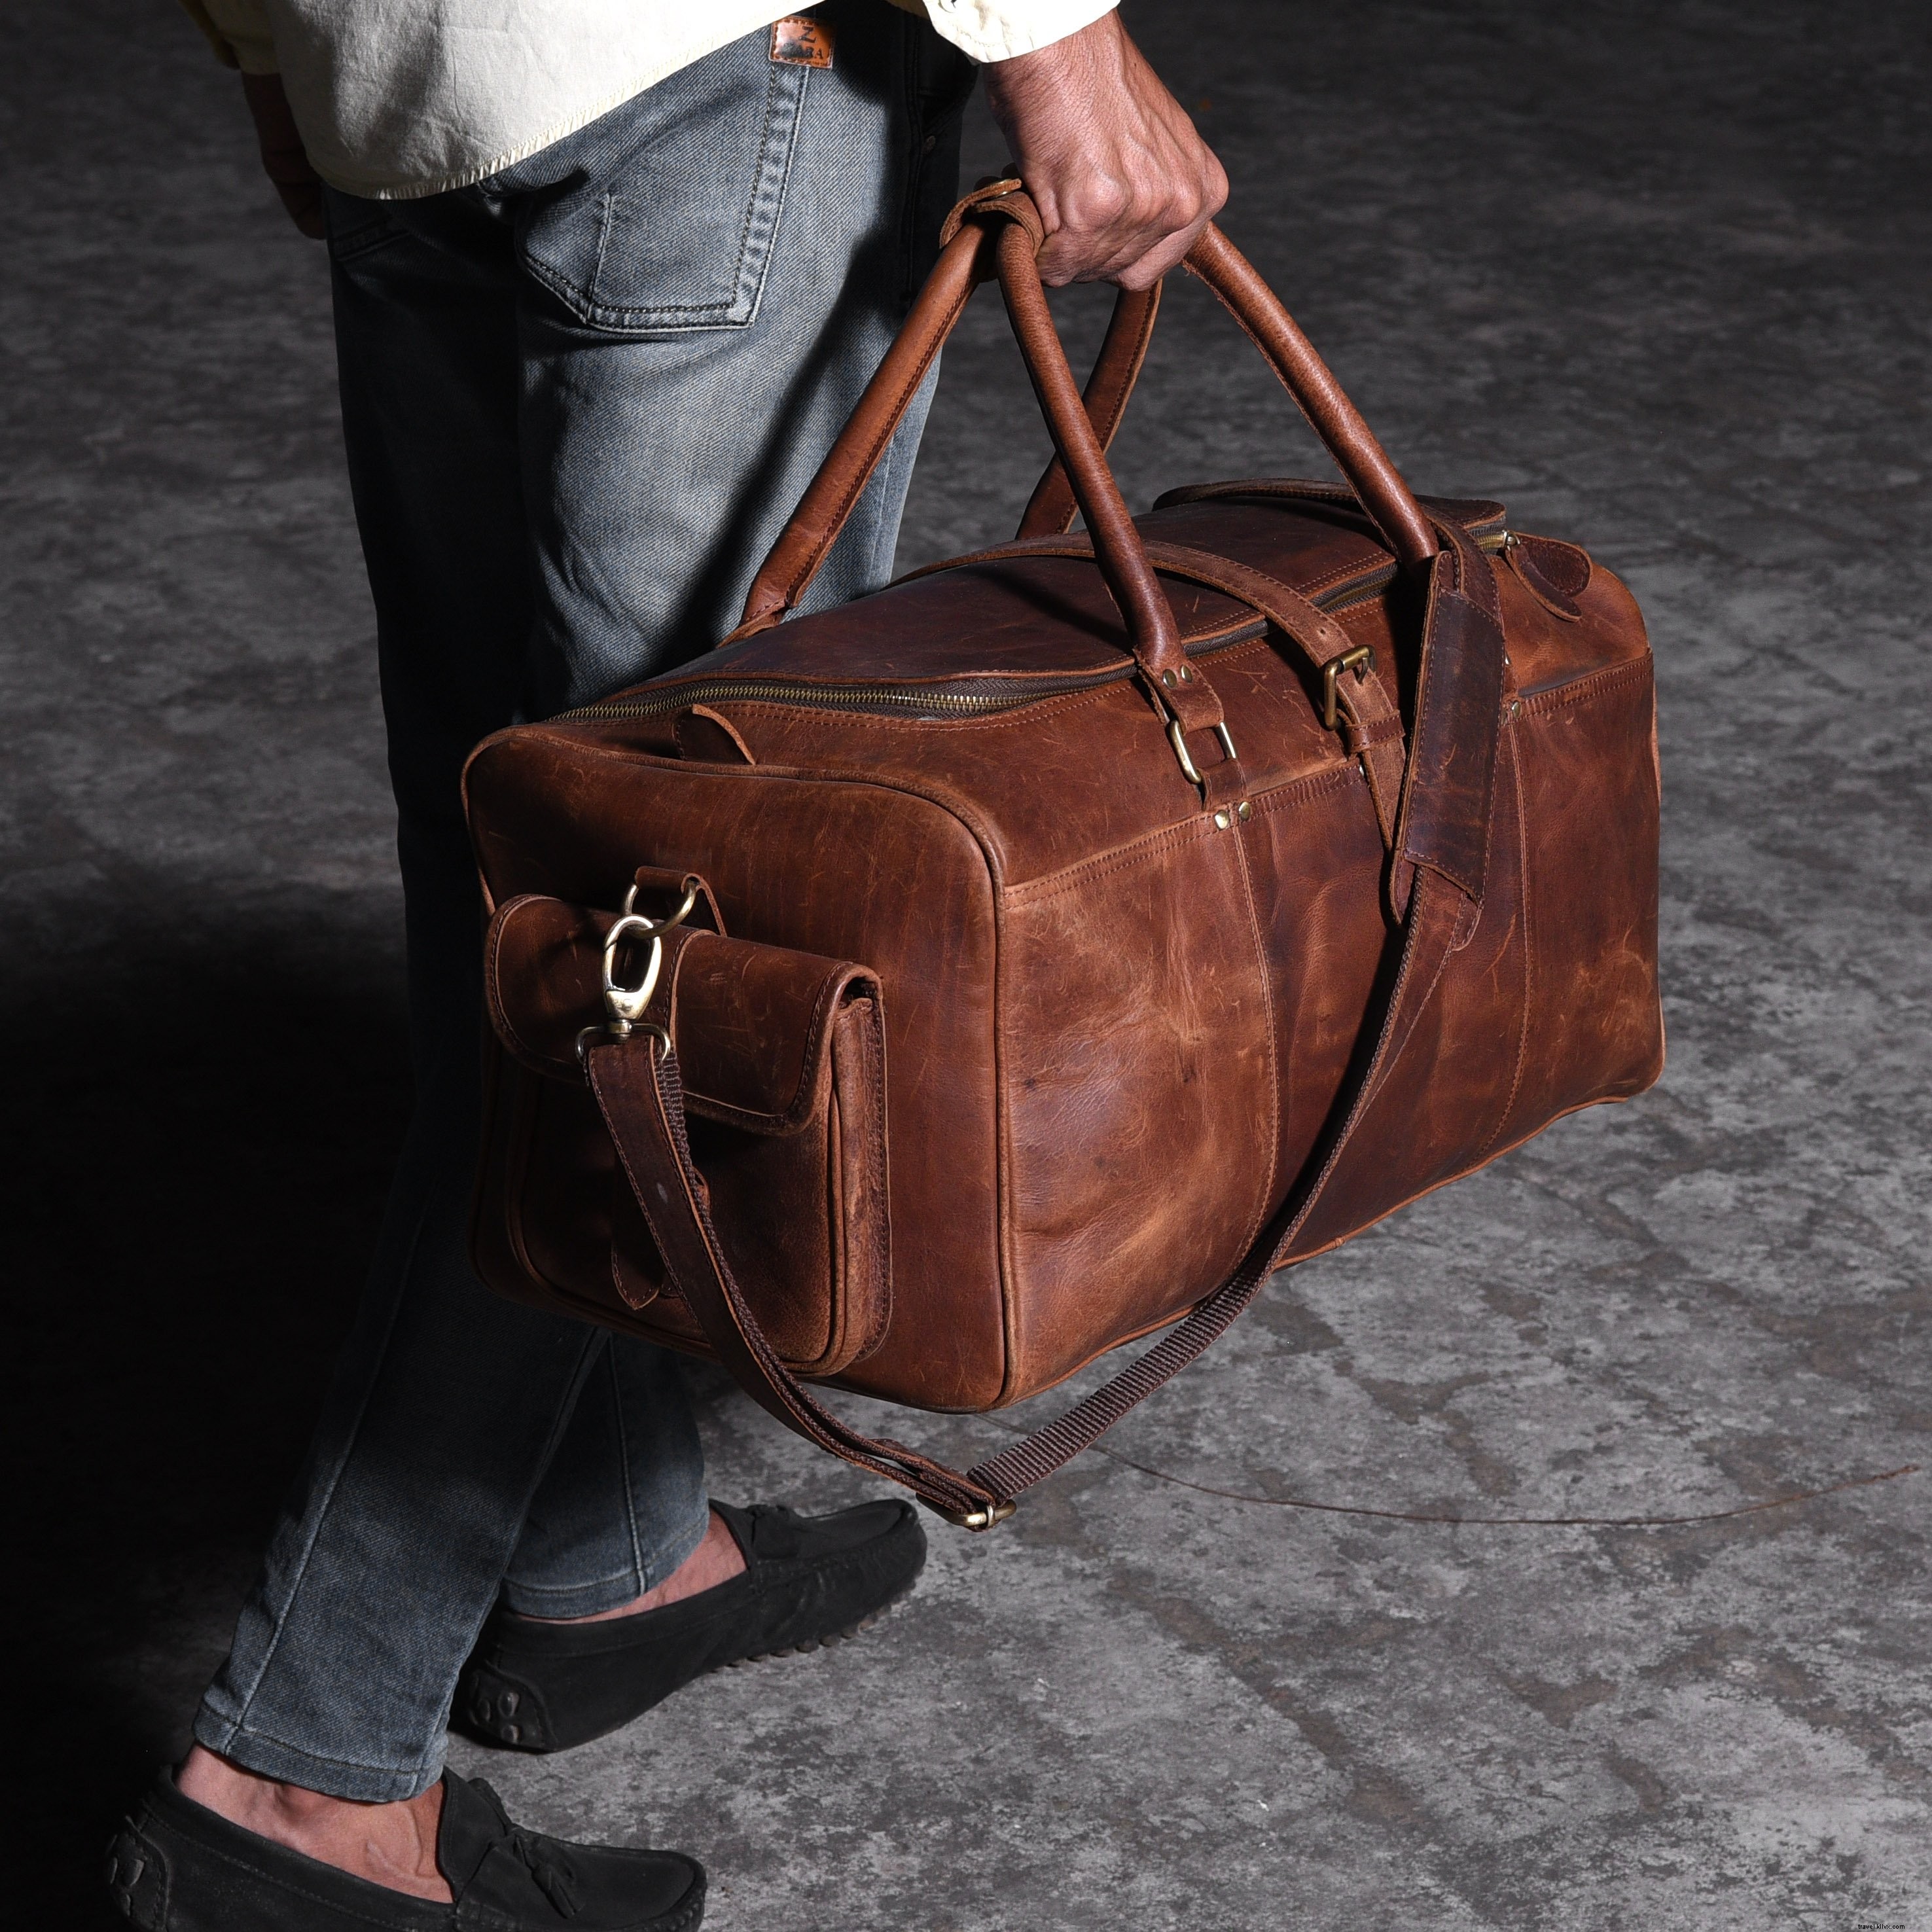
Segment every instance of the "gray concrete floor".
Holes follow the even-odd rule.
[[[1927,36],[1917,0],[1826,4],[1137,0],[1130,20],[1230,165],[1229,230],[1273,275],[1419,486],[1504,496],[1521,525],[1580,538],[1634,584],[1652,620],[1663,687],[1668,1074],[1640,1102],[1587,1115],[1272,1288],[1221,1348],[1118,1432],[1132,1460],[1223,1490],[1427,1513],[1619,1516],[1715,1510],[1929,1459],[1928,674]],[[113,1810],[183,1735],[344,1324],[402,1114],[397,915],[366,601],[340,470],[321,257],[284,226],[255,171],[234,86],[166,6],[76,0],[0,20],[8,232],[0,286],[0,598],[7,782],[0,981],[10,1358],[10,1923],[100,1924],[94,1872]],[[456,1754],[546,1827],[690,1846],[711,1864],[720,1928],[1932,1928],[1931,1474],[1682,1529],[1444,1528],[1207,1497],[1090,1455],[986,1540],[940,1531],[919,1594],[862,1642],[708,1680],[614,1738],[551,1762]],[[1180,289],[1120,456],[1130,498],[1203,476],[1310,471],[1318,460],[1236,338]],[[909,561],[976,541],[1015,514],[1042,444],[990,302],[952,355],[905,536]],[[863,1489],[700,1376],[719,1492],[832,1504]],[[952,1454],[997,1442],[993,1424],[896,1417],[896,1426]]]

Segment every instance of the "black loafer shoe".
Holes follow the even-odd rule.
[[[183,1796],[166,1769],[110,1845],[106,1878],[115,1904],[140,1932],[457,1932],[457,1928],[489,1927],[497,1932],[692,1932],[702,1920],[706,1881],[701,1866],[680,1853],[571,1844],[512,1825],[491,1786],[446,1772],[436,1860],[455,1897],[452,1906],[418,1899],[344,1873],[248,1831]]]
[[[924,1564],[926,1540],[911,1504],[884,1500],[812,1518],[779,1505],[713,1506],[738,1541],[747,1566],[740,1576],[664,1607],[599,1622],[550,1624],[499,1611],[486,1627],[460,1679],[455,1704],[456,1722],[478,1740],[542,1753],[577,1745],[618,1729],[699,1676],[724,1666],[814,1648],[851,1634],[909,1591]]]

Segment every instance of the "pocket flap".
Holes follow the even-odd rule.
[[[875,976],[859,965],[684,926],[665,934],[662,974],[669,985],[669,1028],[676,1048],[688,1105],[694,1113],[754,1132],[778,1135],[797,1131],[824,1111],[830,1093],[832,1027],[842,1007],[855,999],[879,998]],[[574,1046],[580,1030],[602,1022],[602,946],[616,914],[586,910],[543,895],[523,895],[500,907],[490,923],[485,954],[486,994],[493,1025],[507,1051],[535,1072],[574,1082],[583,1078]]]

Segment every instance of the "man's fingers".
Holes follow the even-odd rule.
[[[300,232],[312,238],[326,238],[326,230],[322,188],[309,161],[278,74],[244,74],[242,76],[245,98],[254,122],[264,170],[275,188],[284,206]]]
[[[1211,218],[1204,217],[1200,223],[1180,236],[1171,237],[1130,264],[1094,278],[1111,280],[1124,290],[1138,291],[1145,290],[1179,266]]]
[[[326,239],[327,236],[326,217],[323,196],[320,184],[315,182],[290,183],[278,181],[275,184],[282,203],[298,232],[311,238]]]
[[[1006,133],[1048,231],[1039,261],[1042,278],[1052,285],[1102,278],[1143,288],[1180,260],[1227,196],[1226,175],[1188,117],[1138,52],[1111,14],[1064,40],[990,68],[988,98]]]
[[[1068,224],[1052,230],[1039,254],[1039,266],[1043,281],[1056,286],[1079,280],[1110,280],[1130,288],[1144,288],[1178,265],[1222,206],[1222,198],[1196,200],[1186,209],[1170,208],[1154,219],[1100,230]]]

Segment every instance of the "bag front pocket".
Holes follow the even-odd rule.
[[[862,967],[684,928],[665,936],[670,1028],[683,1072],[694,1156],[710,1193],[711,1213],[760,1325],[794,1374],[835,1375],[875,1349],[886,1331],[890,1293],[882,1010],[876,980]],[[532,895],[508,902],[493,919],[486,954],[486,986],[494,1028],[490,1117],[472,1231],[472,1256],[486,1282],[500,1291],[686,1351],[710,1354],[701,1329],[664,1266],[575,1058],[577,1032],[601,1020],[603,938],[615,918]]]

